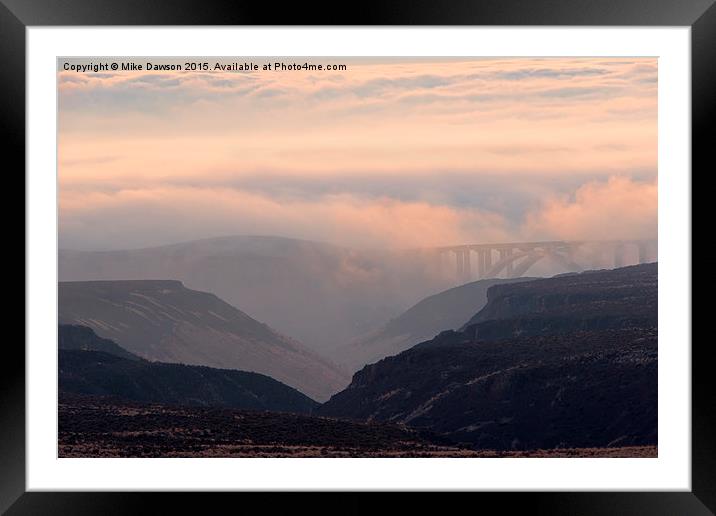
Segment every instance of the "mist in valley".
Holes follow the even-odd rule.
[[[296,340],[350,372],[367,362],[363,343],[410,308],[425,298],[478,279],[474,258],[468,281],[457,276],[455,255],[449,251],[439,254],[436,249],[356,249],[330,244],[267,236],[229,236],[143,249],[96,252],[61,250],[59,254],[59,281],[166,279],[182,281],[187,288],[211,293],[281,333]],[[573,257],[585,269],[614,268],[614,254],[585,244]],[[546,257],[537,262],[526,274],[531,277],[550,276],[571,271],[562,264]],[[622,264],[638,263],[637,249],[626,246]],[[475,296],[474,305],[465,307],[465,321],[481,307],[485,300]],[[448,306],[449,310],[460,312],[458,306]],[[424,334],[423,339],[434,335]]]
[[[582,245],[545,255],[514,275],[507,266],[490,274],[475,248],[468,266],[462,253],[440,247],[555,241],[655,241],[657,234],[657,61],[651,58],[419,58],[344,58],[347,70],[321,74],[147,72],[85,73],[58,70],[59,280],[180,280],[187,289],[210,293],[351,373],[366,363],[399,351],[450,326],[460,326],[485,304],[486,282],[455,293],[451,289],[486,279],[500,281],[513,275],[535,277],[656,260],[655,246],[644,252],[628,244],[617,259],[610,245]],[[432,324],[410,326],[416,312]],[[168,321],[159,308],[145,317]],[[502,258],[495,247],[488,261],[493,266]],[[207,339],[218,326],[207,323]],[[161,338],[169,342],[174,337],[169,329]],[[101,323],[92,327],[103,338]]]

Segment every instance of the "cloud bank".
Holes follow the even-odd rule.
[[[656,236],[657,74],[656,59],[547,58],[543,59],[332,59],[349,65],[346,72],[272,74],[160,72],[79,73],[59,71],[59,136],[60,242],[63,247],[97,249],[138,247],[227,234],[272,234],[362,246],[419,247],[467,242],[551,239],[651,238]]]
[[[656,238],[657,182],[642,182],[622,177],[612,177],[605,181],[594,181],[579,187],[574,194],[551,197],[535,203],[534,207],[509,218],[500,210],[385,197],[368,197],[351,194],[328,194],[310,199],[292,198],[277,199],[268,195],[227,188],[164,187],[121,190],[117,192],[84,192],[66,193],[61,200],[61,246],[71,248],[82,248],[90,241],[98,249],[115,249],[147,246],[231,234],[275,235],[338,243],[346,246],[404,248],[448,245],[459,243],[476,243],[564,239],[568,240]]]

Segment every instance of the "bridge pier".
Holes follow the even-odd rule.
[[[625,248],[624,243],[619,242],[614,245],[614,267],[616,268],[624,266],[625,260],[624,261]]]
[[[464,275],[464,265],[463,254],[459,249],[454,251],[456,258],[456,274],[459,281]]]
[[[642,241],[637,243],[638,255],[638,264],[647,263],[657,261],[658,255],[658,245],[656,242],[648,241]]]
[[[441,263],[456,273],[455,280],[461,284],[477,279],[483,279],[496,277],[515,278],[527,273],[535,263],[545,259],[552,260],[562,271],[577,272],[586,268],[621,267],[633,263],[645,263],[656,260],[656,250],[657,242],[653,240],[615,240],[611,241],[578,241],[568,242],[562,241],[488,244],[471,244],[437,248]],[[477,264],[474,273],[472,267],[472,252],[476,253]],[[451,259],[455,255],[454,270]],[[493,250],[497,253],[493,260]]]
[[[459,283],[464,283],[469,282],[472,276],[471,267],[471,260],[469,248],[459,248],[451,250],[456,256],[456,277]]]
[[[464,266],[463,275],[461,279],[462,282],[465,283],[470,281],[472,276],[471,263],[470,248],[463,250],[464,255],[463,260]]]
[[[510,257],[513,253],[513,250],[510,246],[509,248],[502,248],[498,249],[498,262]],[[505,278],[511,278],[513,273],[513,265],[512,261],[508,261],[505,267]]]
[[[638,262],[639,264],[646,263],[647,261],[647,251],[646,244],[642,242],[641,242],[637,244],[638,248]]]

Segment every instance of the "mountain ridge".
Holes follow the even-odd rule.
[[[129,352],[109,339],[104,339],[98,336],[91,328],[81,325],[69,325],[60,324],[58,327],[58,350],[66,350],[99,351],[125,358],[132,360],[143,360],[135,354]]]
[[[468,324],[463,331],[446,330],[430,340],[368,366],[355,373],[349,386],[318,408],[318,415],[368,421],[388,421],[430,430],[475,448],[513,450],[564,447],[594,447],[657,444],[657,379],[658,335],[656,320],[657,266],[648,265],[570,276],[566,283],[559,279],[541,279],[536,287],[527,282],[492,288],[491,301],[475,316],[480,322]],[[548,322],[535,326],[539,331],[514,332],[529,327],[546,305],[539,300],[539,292],[569,297],[591,282],[593,297],[570,297],[570,317],[562,327],[557,325],[551,311],[542,311]],[[484,338],[483,325],[491,322],[484,313],[495,314],[496,306],[501,307],[503,335],[495,332]],[[593,324],[594,309],[607,303],[617,322]],[[644,307],[655,317],[641,319]],[[532,312],[522,310],[523,304],[537,308]],[[588,324],[574,324],[582,316]],[[519,307],[510,317],[509,307]],[[631,310],[638,316],[629,319]],[[554,307],[567,302],[564,298]]]
[[[638,327],[656,327],[658,314],[657,262],[608,270],[595,270],[547,278],[541,278],[525,283],[495,285],[488,290],[488,299],[483,309],[476,313],[460,330],[469,331],[481,340],[505,339],[514,336],[535,335],[558,331],[572,331]]]
[[[175,280],[102,280],[102,281],[59,282],[59,323],[64,324],[78,324],[90,327],[101,337],[112,340],[126,350],[143,358],[156,361],[252,371],[268,375],[301,391],[318,400],[324,399],[347,383],[347,376],[332,364],[304,347],[301,343],[282,335],[211,293],[187,289],[182,282]]]
[[[384,324],[423,297],[451,286],[453,279],[437,274],[422,257],[408,251],[348,248],[332,244],[278,237],[236,235],[130,250],[89,251],[61,250],[58,256],[58,274],[61,281],[162,279],[181,280],[187,288],[210,292],[284,334],[296,338],[314,351],[336,362],[343,357],[335,343],[346,343]]]
[[[417,302],[397,317],[392,319],[382,327],[350,343],[348,355],[352,358],[350,366],[361,366],[401,352],[419,343],[434,337],[442,331],[459,328],[474,314],[482,308],[487,301],[487,292],[494,285],[527,281],[534,278],[525,277],[508,279],[495,278],[475,281],[454,287],[431,295]]]
[[[127,400],[142,402],[166,403],[189,406],[222,407],[304,413],[310,413],[319,404],[298,391],[271,378],[257,373],[182,364],[173,364],[127,359],[101,351],[72,350],[60,349],[59,354],[59,389],[61,393],[101,396],[111,396]]]

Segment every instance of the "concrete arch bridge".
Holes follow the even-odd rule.
[[[559,241],[458,245],[429,249],[442,271],[454,272],[457,282],[464,283],[480,279],[503,277],[508,278],[515,278],[523,276],[537,263],[544,260],[550,260],[561,272],[576,272],[592,268],[605,268],[618,267],[633,264],[657,261],[657,240],[615,240],[613,241]]]

